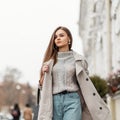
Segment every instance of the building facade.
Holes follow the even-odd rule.
[[[96,74],[104,78],[108,77],[109,73],[114,72],[120,70],[120,0],[81,0],[80,5],[80,9],[79,28],[79,32],[80,36],[82,39],[83,46],[83,50],[84,54],[87,59],[89,65],[89,69],[90,75],[92,75]],[[112,113],[112,120],[118,120],[120,119],[119,114],[120,108],[117,106],[120,106],[120,91],[116,96],[116,94],[112,97],[109,98],[108,103]]]
[[[103,77],[107,77],[107,76],[110,72],[115,70],[120,69],[120,53],[119,55],[120,48],[119,43],[120,45],[120,13],[120,0],[111,0],[113,1],[107,0],[81,0],[80,7],[80,11],[79,28],[79,32],[82,39],[83,44],[83,48],[84,54],[87,59],[89,64],[90,74],[97,74]]]

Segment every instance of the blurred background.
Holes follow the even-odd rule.
[[[0,120],[5,119],[12,119],[11,110],[16,102],[20,107],[21,113],[23,112],[26,103],[30,103],[32,110],[36,104],[37,88],[38,86],[39,74],[43,56],[49,41],[52,33],[56,27],[61,26],[65,26],[69,28],[73,36],[73,49],[79,53],[85,56],[88,62],[89,66],[89,70],[90,76],[92,81],[102,98],[103,98],[110,109],[112,114],[112,120],[120,120],[119,114],[120,108],[119,109],[120,101],[120,53],[119,55],[120,48],[119,43],[120,45],[120,0],[34,0],[22,0],[18,1],[14,0],[5,0],[0,2]],[[22,116],[21,114],[21,119],[23,119]]]

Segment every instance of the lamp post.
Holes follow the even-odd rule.
[[[21,87],[18,83],[18,85],[16,85],[16,89],[18,94],[17,95],[17,101],[19,104],[19,100],[20,96],[19,98],[20,94]]]

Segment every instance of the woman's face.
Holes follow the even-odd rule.
[[[69,50],[69,44],[68,44],[70,39],[69,38],[67,34],[64,30],[60,29],[55,33],[55,44],[59,49],[63,49],[64,48]]]

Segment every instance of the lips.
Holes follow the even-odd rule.
[[[62,42],[60,41],[55,42],[58,44],[59,44]]]

